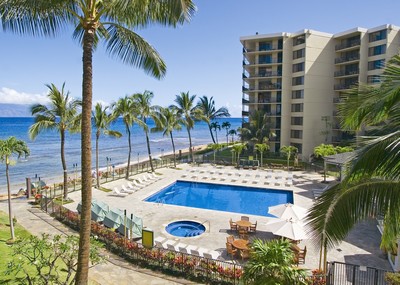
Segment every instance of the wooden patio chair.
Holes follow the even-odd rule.
[[[228,242],[227,241],[226,246],[227,253],[229,256],[230,254],[233,260],[234,256],[235,254],[236,256],[237,250],[238,249],[233,248],[232,244]]]
[[[240,250],[240,255],[242,259],[242,260],[250,258],[250,251],[245,249],[246,250]]]
[[[227,237],[227,243],[228,243],[232,244],[235,239],[234,236],[231,235]]]
[[[241,220],[244,221],[249,221],[249,217],[247,216],[241,216]]]
[[[231,220],[233,219],[230,219],[229,222],[230,226],[230,230],[235,231],[239,230],[238,229],[238,227],[236,223]]]
[[[256,232],[257,224],[257,220],[255,223],[250,226],[249,231],[249,232],[254,233]]]

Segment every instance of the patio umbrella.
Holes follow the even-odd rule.
[[[307,212],[308,211],[304,208],[290,203],[285,203],[287,204],[281,204],[274,206],[268,208],[268,213],[273,215],[283,220],[290,219],[300,220],[306,216]]]
[[[307,236],[302,225],[294,220],[293,219],[289,219],[285,220],[277,219],[279,220],[274,220],[267,223],[268,228],[272,231],[273,234],[291,239],[292,240],[300,240],[307,239]]]

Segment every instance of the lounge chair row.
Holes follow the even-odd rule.
[[[189,245],[182,243],[174,244],[177,242],[176,241],[163,238],[159,237],[155,239],[155,246],[159,248],[167,249],[173,251],[189,254],[206,258],[211,259],[219,259],[221,255],[221,253],[217,251],[205,249],[205,248]]]
[[[121,188],[115,187],[113,189],[113,194],[119,196],[126,196],[135,192],[143,188],[160,179],[161,179],[161,177],[153,173],[148,173],[146,174],[145,174],[140,177],[136,177],[131,181],[127,182],[127,185],[123,184],[119,187]]]

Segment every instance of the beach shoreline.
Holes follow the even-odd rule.
[[[10,186],[12,195],[14,196],[21,190],[26,190],[26,181],[22,181],[24,182],[12,183]],[[43,179],[46,183],[46,185],[51,185],[58,184],[63,182],[63,175],[48,177]],[[178,158],[180,151],[182,156],[189,154],[189,148],[184,148],[182,149],[176,150],[176,154]],[[207,148],[207,144],[203,144],[199,145],[193,146],[195,152],[203,150]],[[127,166],[127,162],[115,165],[115,169],[123,168]],[[162,157],[165,158],[169,157],[173,157],[173,151],[165,153]],[[75,173],[73,170],[69,172],[69,179],[75,179]],[[146,153],[146,158],[139,160],[139,164],[144,163],[148,161],[148,157]],[[0,200],[3,196],[7,196],[7,188],[5,192],[0,192]],[[107,167],[99,167],[99,172],[107,171]],[[133,162],[131,160],[131,166],[136,166],[138,163],[137,161]],[[80,179],[80,171],[78,171],[76,177],[78,179]],[[153,156],[153,159],[161,157],[161,156]],[[31,179],[31,182],[38,182],[34,179]],[[95,172],[95,168],[91,169]]]

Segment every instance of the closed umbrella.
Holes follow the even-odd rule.
[[[273,234],[291,239],[292,240],[300,240],[307,239],[307,236],[302,225],[296,221],[292,219],[283,220],[279,219],[277,220],[271,221],[267,224],[268,228],[272,231]]]
[[[285,203],[287,204],[281,204],[274,206],[268,208],[268,213],[273,215],[283,220],[291,219],[300,220],[304,218],[307,214],[307,210],[305,208],[289,203]]]

